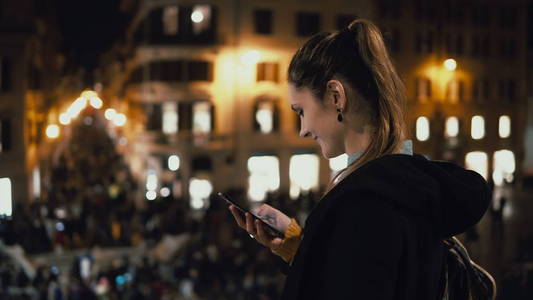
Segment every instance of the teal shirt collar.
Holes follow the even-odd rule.
[[[412,140],[405,140],[402,145],[402,147],[400,151],[401,154],[412,155],[413,155],[413,145]],[[348,165],[352,164],[355,161],[363,154],[363,151],[359,151],[348,156]]]

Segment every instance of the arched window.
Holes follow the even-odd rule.
[[[308,191],[312,189],[318,189],[319,183],[319,158],[316,154],[312,154],[295,154],[290,159],[289,173],[290,183],[290,197],[294,199],[298,197],[302,191]]]
[[[177,132],[178,128],[178,120],[177,103],[175,102],[167,102],[163,104],[162,125],[162,129],[165,134],[173,134]]]
[[[488,173],[488,157],[486,153],[485,152],[477,151],[473,151],[475,152],[470,152],[466,154],[465,160],[465,164],[466,168],[475,171],[481,175],[486,179],[487,179]]]
[[[8,217],[12,215],[12,190],[11,179],[6,177],[4,178],[0,178],[0,216],[8,216]]]
[[[416,121],[416,136],[419,141],[425,141],[429,139],[430,135],[430,129],[429,120],[427,117],[421,116]]]
[[[253,125],[254,131],[266,134],[268,133],[275,132],[279,130],[279,111],[276,99],[266,98],[261,98],[257,100],[254,106]]]
[[[499,136],[502,138],[507,138],[510,136],[511,132],[511,121],[510,117],[506,115],[502,115],[499,119]]]
[[[481,116],[474,116],[472,117],[471,126],[471,134],[472,138],[478,140],[478,139],[482,139],[485,135],[485,122],[483,117]]]
[[[492,177],[494,181],[495,185],[502,185],[504,181],[509,182],[509,183],[513,181],[514,174],[516,166],[514,165],[516,164],[515,157],[513,152],[509,150],[499,150],[494,153],[493,162],[493,172]]]
[[[263,201],[266,197],[267,192],[279,189],[280,183],[280,170],[278,157],[273,155],[262,155],[258,156],[253,156],[248,159],[247,167],[249,172],[248,191],[248,197],[253,201]]]
[[[459,121],[457,117],[450,117],[446,119],[445,132],[446,137],[455,137],[458,135],[459,131]]]

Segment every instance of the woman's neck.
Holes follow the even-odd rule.
[[[359,152],[363,151],[369,147],[370,141],[370,126],[364,126],[363,130],[359,132],[359,131],[348,129],[345,136],[345,140],[344,145],[345,149],[345,153],[349,155]]]

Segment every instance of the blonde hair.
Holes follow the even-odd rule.
[[[364,151],[360,158],[339,172],[330,182],[327,188],[326,193],[347,176],[367,162],[385,155],[397,153],[401,147],[401,143],[406,136],[406,128],[404,114],[406,97],[405,88],[390,59],[380,31],[372,22],[364,19],[355,19],[344,29],[331,33],[320,33],[310,38],[294,55],[288,68],[288,81],[298,89],[307,88],[319,99],[323,99],[326,89],[326,83],[333,78],[339,78],[342,82],[350,85],[360,97],[357,101],[347,101],[351,112],[358,113],[365,112],[369,118],[369,124],[373,130],[369,145]]]

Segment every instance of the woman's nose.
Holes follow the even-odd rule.
[[[311,133],[305,129],[302,128],[300,131],[300,137],[304,138],[307,137],[311,136]]]

